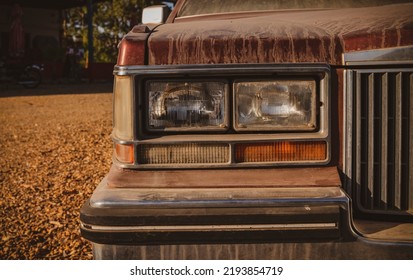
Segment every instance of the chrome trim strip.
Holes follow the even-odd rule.
[[[182,225],[160,226],[100,226],[81,223],[81,226],[84,228],[99,231],[118,231],[116,232],[124,231],[147,232],[145,231],[158,232],[163,232],[168,231],[172,232],[189,231],[234,231],[257,230],[283,230],[306,229],[334,229],[338,228],[337,223],[325,223],[287,224],[256,224],[234,225]]]
[[[405,46],[403,47],[387,48],[364,51],[359,51],[344,53],[343,56],[343,65],[362,65],[385,64],[409,64],[413,63],[413,46]]]
[[[354,81],[353,75],[353,71],[345,70],[344,73],[344,91],[345,95],[343,99],[343,118],[344,122],[343,137],[343,145],[342,152],[344,156],[343,163],[343,169],[350,180],[354,176],[352,172],[352,163],[346,159],[352,159],[353,141],[350,140],[353,138],[353,125],[351,116],[353,115],[353,98],[352,89]],[[345,185],[348,194],[351,195],[352,193],[351,181],[348,179]]]
[[[90,206],[96,208],[128,208],[132,209],[139,208],[173,208],[192,207],[196,208],[209,207],[229,208],[244,207],[261,207],[278,205],[276,207],[289,206],[298,206],[307,207],[323,205],[339,205],[346,209],[349,202],[348,198],[342,189],[338,186],[324,186],[320,187],[308,186],[290,188],[292,187],[236,188],[193,188],[189,189],[185,188],[164,189],[140,188],[116,188],[108,185],[108,179],[106,176],[96,188],[90,200]]]
[[[251,73],[251,69],[255,72],[264,72],[273,71],[281,72],[285,72],[285,76],[291,73],[312,73],[319,72],[330,73],[330,68],[327,64],[305,63],[300,64],[227,64],[226,65],[220,64],[175,65],[156,65],[134,66],[121,66],[115,65],[113,74],[118,75],[133,75],[137,74],[142,75],[160,75],[164,74],[169,75],[181,75],[186,73],[194,76],[199,75],[206,75],[210,74],[213,76],[220,76],[223,74],[240,74]],[[272,76],[273,72],[268,75]]]
[[[195,200],[154,201],[137,200],[123,201],[123,195],[127,193],[134,195],[133,191],[120,193],[117,197],[117,193],[109,192],[106,194],[100,194],[94,195],[91,205],[96,208],[110,208],[114,207],[123,208],[150,208],[165,209],[186,207],[199,208],[211,208],[216,207],[227,208],[250,207],[271,207],[275,205],[279,207],[291,207],[299,205],[305,205],[306,207],[317,206],[321,204],[325,206],[329,206],[340,205],[344,207],[348,203],[348,199],[344,197],[314,198],[271,198],[249,199],[233,199],[229,198],[225,199]],[[110,195],[114,195],[113,200],[104,197]],[[305,188],[300,188],[304,191],[305,191]]]

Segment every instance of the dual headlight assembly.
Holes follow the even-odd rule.
[[[232,126],[235,131],[311,131],[317,129],[316,118],[316,82],[312,80],[273,80],[271,81],[233,81],[232,86],[232,94],[230,94],[230,84],[223,81],[150,81],[146,82],[148,117],[147,129],[156,131],[213,130],[218,131],[227,130]]]
[[[118,161],[128,164],[139,165],[165,165],[186,164],[205,165],[214,164],[275,163],[279,162],[288,163],[327,162],[328,158],[327,99],[326,79],[309,75],[263,79],[249,78],[222,79],[218,78],[204,79],[151,79],[139,80],[140,88],[136,91],[133,76],[117,76],[115,81],[114,98],[114,124],[115,154]],[[186,135],[206,135],[207,140],[197,141],[187,141]],[[169,141],[164,136],[182,134],[182,141],[176,141],[176,137]],[[136,141],[139,133],[152,136],[143,141]],[[222,135],[233,135],[230,141],[223,140]],[[238,142],[236,135],[247,134]],[[162,143],[155,140],[163,134]],[[213,140],[210,135],[217,135]],[[253,137],[260,135],[258,140]]]

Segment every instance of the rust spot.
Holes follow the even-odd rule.
[[[363,31],[361,32],[354,32],[345,36],[344,38],[346,51],[356,51],[373,49],[377,48],[381,48],[382,44],[382,35],[383,37],[382,31],[376,32]]]
[[[413,45],[413,23],[409,23],[409,25],[407,25],[400,29],[400,45],[404,46],[407,45]]]

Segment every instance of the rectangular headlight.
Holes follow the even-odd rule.
[[[228,127],[228,112],[227,108],[228,104],[228,83],[221,81],[148,81],[146,85],[148,109],[148,130],[168,131],[197,130],[226,130]]]
[[[313,131],[317,129],[316,118],[316,83],[314,79],[300,80],[292,80],[250,81],[238,81],[234,83],[235,121],[235,130],[257,130],[280,131]]]

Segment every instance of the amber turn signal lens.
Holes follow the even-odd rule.
[[[133,144],[120,144],[116,143],[115,146],[115,155],[117,160],[123,163],[133,163],[134,161],[134,148]]]
[[[237,163],[248,162],[293,162],[322,161],[327,159],[327,146],[326,142],[306,141],[304,142],[281,142],[259,143],[237,144],[235,146],[235,160]]]

